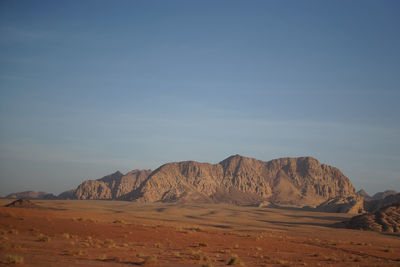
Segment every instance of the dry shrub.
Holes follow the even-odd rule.
[[[17,229],[10,229],[9,232],[9,234],[18,234],[19,233]]]
[[[52,239],[50,237],[42,234],[40,234],[38,240],[40,242],[48,242]]]
[[[63,233],[64,234],[62,236],[66,239],[72,238],[71,237],[69,233]]]
[[[145,257],[143,262],[140,263],[142,264],[153,264],[158,262],[157,257],[156,255],[151,255],[146,257]]]
[[[6,255],[5,260],[2,262],[5,264],[21,264],[25,261],[24,260],[22,256],[7,254],[9,255]]]
[[[107,258],[107,255],[106,254],[102,254],[98,256],[98,259],[103,261],[104,260],[108,259]]]
[[[233,254],[231,257],[231,258],[227,264],[228,265],[238,265],[243,266],[244,264],[242,260],[237,256],[239,255]]]

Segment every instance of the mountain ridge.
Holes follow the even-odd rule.
[[[73,191],[65,191],[63,195],[76,199],[111,199],[130,200],[140,202],[169,202],[182,201],[191,202],[230,203],[242,205],[257,205],[266,201],[276,204],[284,205],[309,206],[316,206],[329,199],[337,197],[346,197],[356,195],[355,190],[349,179],[337,168],[321,163],[313,157],[281,158],[264,161],[235,154],[215,164],[193,161],[185,161],[165,163],[153,171],[149,170],[134,170],[124,175],[119,171],[96,180],[87,180],[82,183]]]

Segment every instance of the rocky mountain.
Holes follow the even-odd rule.
[[[124,199],[128,197],[134,190],[136,190],[149,175],[151,172],[151,170],[133,170],[125,175],[118,171],[112,174],[106,176],[102,178],[95,180],[88,180],[79,185],[77,189],[73,191],[68,191],[63,193],[66,198],[72,195],[71,199],[72,198],[77,199]]]
[[[358,191],[357,194],[358,195],[364,198],[364,200],[368,201],[372,199],[372,197],[363,189],[362,189]]]
[[[224,202],[239,204],[257,204],[267,200],[275,204],[302,206],[306,205],[315,206],[330,198],[351,196],[355,195],[355,191],[349,179],[336,168],[320,163],[315,159],[310,157],[290,158],[283,158],[266,162],[251,158],[236,155],[228,158],[217,164],[202,163],[190,161],[165,164],[153,172],[140,186],[131,199],[142,202],[171,201],[191,201]]]
[[[375,212],[380,209],[384,208],[393,204],[393,203],[400,202],[400,193],[396,193],[398,194],[389,194],[383,199],[379,199],[368,201],[365,202],[364,206],[366,211],[371,212]]]
[[[356,214],[360,214],[365,212],[364,207],[364,198],[358,195],[354,195],[356,196],[341,197],[333,198],[334,199],[329,199],[322,203],[317,207],[317,211],[328,212],[343,213]]]
[[[383,192],[379,192],[375,194],[372,196],[372,200],[382,200],[388,196],[390,195],[394,195],[398,193],[397,191],[393,190],[387,190]]]
[[[354,217],[349,221],[343,223],[347,228],[356,229],[369,230],[383,232],[400,232],[400,202],[396,202],[389,206],[382,208],[375,212]]]
[[[27,191],[23,191],[25,192],[12,193],[6,196],[6,198],[19,199],[23,198],[28,199],[57,199],[55,198],[57,197],[52,194],[44,192]]]
[[[69,190],[68,190],[61,193],[56,197],[59,199],[75,199],[75,194],[74,196],[75,190],[73,189]]]
[[[356,196],[355,191],[349,179],[337,168],[322,164],[312,157],[286,158],[277,159],[266,162],[251,158],[236,155],[228,158],[217,164],[203,163],[193,161],[175,162],[163,165],[154,171],[148,170],[134,170],[125,175],[120,172],[113,173],[100,179],[84,181],[77,189],[60,194],[65,198],[84,199],[112,199],[129,200],[141,202],[164,202],[187,201],[191,202],[232,203],[242,205],[257,205],[261,203],[271,203],[281,205],[309,206],[314,207],[329,199]]]

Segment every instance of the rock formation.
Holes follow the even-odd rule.
[[[388,196],[390,195],[394,195],[398,193],[397,191],[393,190],[387,190],[383,192],[379,192],[375,194],[372,196],[372,200],[382,200]]]
[[[25,198],[21,198],[21,199],[16,200],[4,206],[6,207],[10,207],[27,208],[33,208],[38,207],[38,206],[29,200]]]
[[[364,198],[358,195],[354,196],[344,197],[340,197],[331,199],[329,199],[321,204],[317,207],[317,211],[328,212],[342,213],[357,214],[363,213],[365,212],[364,207]]]
[[[400,201],[400,193],[396,193],[398,194],[391,194],[387,195],[384,199],[379,199],[368,201],[365,202],[365,210],[369,212],[374,212],[385,207],[392,205],[392,204]]]
[[[23,198],[28,199],[54,199],[57,197],[52,194],[44,192],[27,191],[23,191],[25,192],[12,193],[6,196],[6,198],[19,199]]]
[[[56,197],[59,199],[75,199],[74,192],[75,194],[75,190],[73,189],[69,190],[63,192]]]
[[[118,171],[114,173],[99,179],[95,180],[88,180],[79,185],[77,189],[72,192],[72,198],[79,199],[123,199],[133,191],[148,177],[152,170],[134,170],[124,175]],[[70,196],[69,191],[63,193],[65,197]]]
[[[315,159],[310,157],[290,158],[283,158],[266,162],[237,155],[228,158],[217,164],[202,163],[190,161],[165,164],[153,172],[138,189],[132,199],[143,202],[167,201],[201,201],[224,202],[239,204],[257,204],[267,200],[275,204],[302,206],[306,205],[315,206],[330,198],[351,196],[355,195],[355,191],[349,179],[336,168],[320,163]]]
[[[357,194],[358,195],[364,198],[365,201],[368,201],[372,199],[372,197],[363,189],[362,189],[358,191]]]
[[[347,228],[356,229],[369,230],[383,232],[400,232],[400,202],[396,202],[391,205],[381,209],[373,213],[361,215],[354,217],[349,221],[343,223]]]
[[[125,175],[120,172],[113,173],[100,179],[84,181],[76,190],[64,192],[59,197],[79,199],[110,199],[131,200],[141,202],[171,202],[180,201],[216,203],[220,202],[244,205],[258,205],[262,203],[268,203],[280,205],[310,206],[314,207],[329,199],[336,198],[343,198],[357,195],[349,179],[338,169],[321,163],[312,157],[282,158],[266,162],[251,158],[236,155],[228,158],[217,164],[201,163],[193,161],[176,162],[163,165],[154,171],[148,170],[134,170]]]

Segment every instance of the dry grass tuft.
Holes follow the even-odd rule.
[[[19,233],[17,229],[10,229],[8,233],[10,234],[14,234],[17,235]]]
[[[103,260],[107,260],[107,255],[106,254],[102,254],[98,256],[98,260],[105,261]]]
[[[63,233],[62,237],[63,235],[63,238],[67,239],[71,238],[70,234],[68,233]]]
[[[243,266],[244,264],[242,260],[237,256],[239,255],[234,254],[230,256],[232,257],[231,258],[227,264],[228,265],[238,265]]]
[[[52,239],[50,237],[42,234],[40,234],[38,238],[38,241],[41,242],[48,242]]]
[[[24,262],[24,258],[21,256],[8,254],[7,256],[6,254],[5,260],[2,262],[5,264],[22,264]]]

